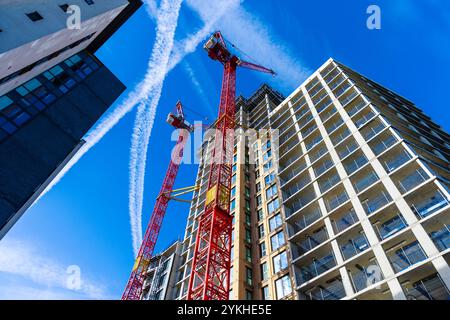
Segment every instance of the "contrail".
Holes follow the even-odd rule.
[[[86,142],[49,184],[37,199],[34,204],[38,202],[40,198],[53,188],[78,161],[94,146],[127,114],[137,105],[142,101],[148,99],[150,92],[157,84],[163,80],[166,74],[152,78],[152,71],[149,67],[144,78],[119,106],[105,115],[95,127],[88,133],[84,139]],[[223,6],[211,15],[209,20],[204,21],[204,26],[192,35],[187,38],[176,43],[173,49],[166,72],[168,73],[175,68],[182,59],[187,55],[195,51],[199,43],[205,39],[213,30],[219,20],[223,17],[227,10],[240,4],[240,0],[231,0],[229,1],[223,1]],[[157,30],[164,30],[165,26],[157,25]],[[143,230],[140,226],[136,230]],[[134,222],[133,226],[136,226],[136,222]],[[158,23],[162,23],[158,19]],[[135,239],[139,239],[138,235]]]
[[[130,180],[129,201],[130,221],[136,223],[132,227],[133,249],[136,257],[142,241],[142,220],[143,198],[145,183],[145,174],[148,146],[152,128],[163,85],[164,79],[170,67],[172,68],[185,56],[187,52],[193,52],[197,46],[211,31],[211,27],[219,19],[217,15],[217,18],[208,23],[198,32],[194,36],[189,38],[185,41],[182,53],[176,56],[176,60],[172,60],[171,66],[169,66],[169,60],[174,42],[166,43],[166,55],[162,56],[160,60],[155,62],[155,72],[161,76],[159,81],[151,91],[149,107],[145,109],[146,103],[141,103],[138,110],[135,121],[132,138],[132,143],[130,151]],[[223,8],[219,14],[224,14],[229,3]],[[164,8],[164,1],[158,13],[158,17]]]
[[[163,0],[157,14],[157,25],[161,27],[157,29],[157,34],[150,61],[148,67],[150,71],[147,75],[147,78],[157,79],[153,87],[140,102],[136,116],[132,137],[130,153],[130,167],[129,211],[133,242],[133,249],[136,257],[142,240],[142,225],[141,221],[142,213],[146,157],[148,145],[161,92],[164,79],[167,72],[170,54],[173,48],[175,32],[182,0]]]

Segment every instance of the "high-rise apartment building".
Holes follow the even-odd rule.
[[[170,300],[174,299],[174,285],[176,278],[176,274],[179,264],[181,245],[180,241],[176,241],[163,251],[152,258],[147,269],[146,278],[143,285],[142,300]]]
[[[69,5],[61,1],[44,1],[40,0],[26,1],[7,0],[0,3],[0,204],[0,240],[37,198],[57,174],[79,149],[84,142],[82,138],[126,88],[93,54],[143,3],[138,0],[74,0],[69,3],[78,7],[81,19],[79,29],[71,29],[67,27]]]
[[[249,100],[240,97],[237,101],[237,121],[243,130],[253,128],[258,132],[236,133],[231,205],[234,221],[230,299],[286,299],[315,300],[342,299],[448,299],[450,284],[450,234],[449,230],[450,210],[449,135],[410,101],[366,78],[331,58],[286,99],[264,84]],[[175,297],[182,300],[186,297],[197,227],[197,217],[203,212],[208,171],[207,161],[212,145],[207,138],[202,149],[202,157],[196,183],[202,187],[194,194],[181,251],[181,259],[175,286]]]

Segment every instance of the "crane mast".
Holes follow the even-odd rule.
[[[200,216],[188,290],[187,300],[228,300],[229,294],[231,257],[232,219],[229,208],[232,171],[232,161],[234,146],[236,84],[236,70],[238,66],[266,73],[275,74],[272,70],[252,63],[243,61],[229,51],[220,32],[215,32],[206,43],[204,47],[211,59],[222,62],[224,69],[219,108],[218,118],[215,124],[215,135],[214,146],[210,159],[210,169],[204,211]]]
[[[181,102],[176,104],[177,114],[170,113],[167,118],[167,122],[177,129],[179,129],[179,135],[176,146],[173,151],[169,165],[152,213],[145,235],[125,290],[122,296],[122,300],[140,300],[146,273],[149,265],[162,223],[170,198],[183,154],[184,147],[188,138],[189,133],[194,129],[185,119]]]

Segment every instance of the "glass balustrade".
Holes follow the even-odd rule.
[[[342,245],[340,245],[340,247],[344,260],[346,260],[364,251],[369,248],[369,245],[367,240],[364,234],[359,234],[359,235],[347,241]]]
[[[293,234],[291,236],[299,232],[304,229],[308,226],[315,222],[322,217],[322,216],[321,212],[319,208],[315,208],[313,211],[306,214],[303,214],[299,219],[295,221],[294,225],[292,226],[293,230]]]
[[[388,259],[389,259],[395,271],[395,272],[399,272],[417,263],[426,259],[427,258],[425,254],[418,241],[414,242],[397,250],[392,254],[388,255]]]
[[[371,171],[371,172],[361,179],[360,179],[354,183],[354,187],[357,193],[358,193],[372,185],[379,180],[378,176],[377,175],[374,171]]]
[[[345,202],[349,199],[347,193],[344,191],[339,194],[340,195],[333,196],[329,199],[326,199],[325,203],[328,211],[332,211],[333,210]]]
[[[403,217],[399,215],[397,215],[392,218],[378,226],[379,225],[375,225],[376,230],[381,240],[387,239],[389,237],[393,235],[407,227],[407,225]]]
[[[405,193],[419,185],[428,179],[429,179],[429,177],[426,172],[422,169],[421,168],[416,170],[412,173],[405,177],[400,180],[396,181],[399,188],[402,193]]]
[[[357,216],[354,209],[352,207],[352,209],[345,213],[343,216],[332,221],[333,228],[336,234],[337,234],[345,230],[356,223],[358,220]]]
[[[382,191],[379,195],[373,198],[369,199],[366,200],[362,202],[363,207],[367,215],[369,215],[373,213],[381,208],[390,202],[392,199],[389,194],[385,193],[387,192]]]
[[[416,214],[419,218],[424,218],[441,209],[445,207],[449,204],[448,200],[442,195],[440,191],[436,191],[434,194],[425,200],[420,201],[416,201],[411,207]]]

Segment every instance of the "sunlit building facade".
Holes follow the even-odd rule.
[[[236,119],[241,129],[256,129],[257,133],[236,134],[231,210],[234,215],[233,260],[230,299],[290,299],[307,300],[400,299],[438,300],[449,298],[450,278],[450,247],[449,145],[448,134],[410,101],[372,81],[334,60],[330,59],[307,79],[301,86],[285,99],[265,84],[250,99],[238,98]],[[186,297],[197,227],[197,217],[203,211],[208,173],[207,158],[213,145],[205,141],[196,183],[202,187],[194,195],[181,252],[181,260],[174,292],[178,300]],[[272,129],[265,132],[258,129]]]

